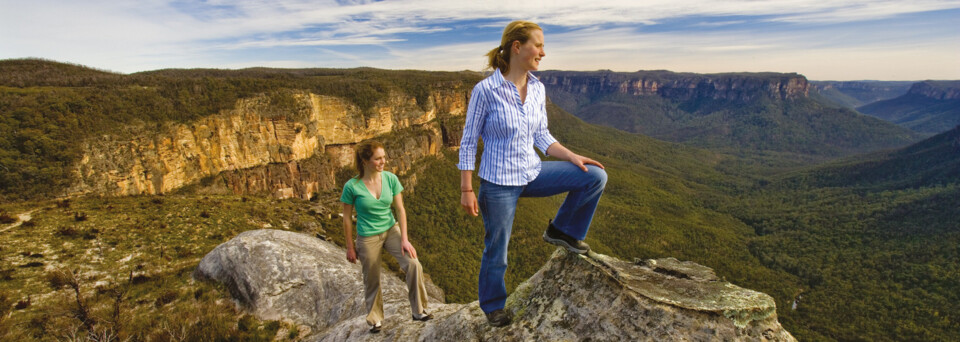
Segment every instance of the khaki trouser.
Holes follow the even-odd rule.
[[[421,265],[418,260],[403,254],[401,244],[402,239],[399,226],[395,225],[386,232],[371,236],[358,236],[356,243],[357,253],[362,266],[365,294],[365,302],[368,313],[366,321],[371,326],[383,320],[383,306],[380,283],[381,249],[385,248],[390,254],[394,256],[401,268],[405,273],[412,313],[417,316],[424,313],[427,306],[427,294]]]

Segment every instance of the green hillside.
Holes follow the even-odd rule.
[[[847,108],[854,108],[878,101],[890,99],[906,94],[910,87],[915,82],[907,81],[811,81],[810,83],[815,87],[815,91],[825,99]]]
[[[893,99],[875,102],[856,109],[860,112],[889,121],[919,132],[932,133],[940,133],[960,125],[960,96],[950,97],[932,97],[928,94],[911,91],[912,92]],[[924,83],[934,87],[953,89],[955,93],[960,93],[960,82],[952,82],[952,83],[928,81]]]
[[[870,154],[831,163],[815,169],[797,174],[791,174],[784,179],[784,188],[806,188],[851,187],[879,190],[895,190],[907,188],[920,188],[960,183],[960,125],[952,130],[937,135],[903,149]]]
[[[723,211],[732,213],[755,229],[757,237],[750,241],[750,251],[768,267],[789,272],[802,279],[803,293],[796,310],[783,321],[796,335],[828,340],[955,340],[960,338],[960,265],[956,261],[960,254],[960,130],[956,129],[900,150],[858,157],[784,175],[779,179],[730,203]]]

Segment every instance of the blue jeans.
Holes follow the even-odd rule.
[[[503,308],[507,297],[504,276],[507,266],[507,251],[517,204],[519,197],[543,197],[569,192],[553,221],[554,227],[578,240],[584,240],[606,183],[607,176],[604,170],[592,165],[587,165],[588,173],[568,161],[548,161],[542,163],[541,171],[536,179],[524,186],[502,186],[482,180],[478,195],[478,202],[486,233],[484,239],[485,247],[482,258],[479,279],[479,301],[481,309],[487,313]]]

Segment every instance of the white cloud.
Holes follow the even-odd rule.
[[[879,38],[867,38],[866,32],[852,31],[845,37],[836,37],[836,32],[831,28],[793,32],[740,31],[644,33],[626,29],[612,29],[608,30],[588,29],[547,36],[546,41],[550,48],[541,65],[543,68],[561,70],[590,70],[607,69],[625,71],[664,69],[678,71],[708,73],[731,72],[798,72],[812,79],[884,79],[889,80],[960,79],[960,67],[955,62],[960,53],[957,37],[941,36],[925,37],[921,34],[904,32],[900,27],[892,26],[886,29],[862,28]],[[833,44],[822,44],[828,36],[841,40]]]
[[[545,65],[560,69],[619,69],[662,68],[686,71],[732,68],[724,71],[763,68],[778,71],[835,70],[861,70],[860,64],[836,69],[828,63],[815,63],[830,53],[844,53],[834,61],[847,61],[851,55],[864,60],[884,59],[894,62],[911,56],[921,65],[932,67],[952,54],[956,59],[959,33],[924,36],[925,31],[871,32],[833,28],[833,32],[824,31],[824,26],[893,18],[903,14],[960,8],[958,0],[844,0],[830,1],[808,0],[629,0],[589,1],[578,0],[486,1],[410,0],[373,2],[364,0],[257,0],[185,2],[154,0],[133,2],[97,1],[0,1],[0,58],[43,57],[127,72],[166,67],[284,65],[311,66],[367,66],[440,70],[481,69],[483,52],[498,41],[498,36],[489,37],[489,44],[451,40],[432,43],[428,48],[409,48],[397,43],[416,42],[417,35],[443,32],[461,21],[477,22],[478,29],[501,27],[512,19],[526,19],[574,30],[557,34],[548,31]],[[289,56],[276,61],[260,56],[247,56],[247,50],[313,48],[313,57]],[[642,32],[651,25],[680,18],[718,18],[691,24],[682,31],[655,33]],[[389,53],[368,56],[339,49],[350,46],[376,46]],[[767,32],[762,22],[790,27],[791,31]],[[755,26],[755,31],[730,31],[730,27]],[[923,44],[892,52],[910,41]],[[877,63],[869,64],[888,68],[892,62]],[[905,66],[901,69],[920,70],[915,66]],[[343,55],[332,59],[317,57]],[[876,53],[872,57],[858,51]]]

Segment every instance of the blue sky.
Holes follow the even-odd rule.
[[[0,59],[38,57],[126,73],[166,68],[325,67],[349,67],[366,66],[391,69],[452,70],[482,70],[484,52],[498,45],[502,27],[513,19],[538,21],[545,29],[546,56],[540,66],[545,70],[605,70],[626,71],[664,69],[681,72],[797,72],[815,80],[893,80],[960,79],[960,1],[911,0],[830,0],[733,0],[481,1],[417,0],[377,1],[355,0],[319,1],[279,0],[197,1],[181,0],[103,1],[0,0]]]

